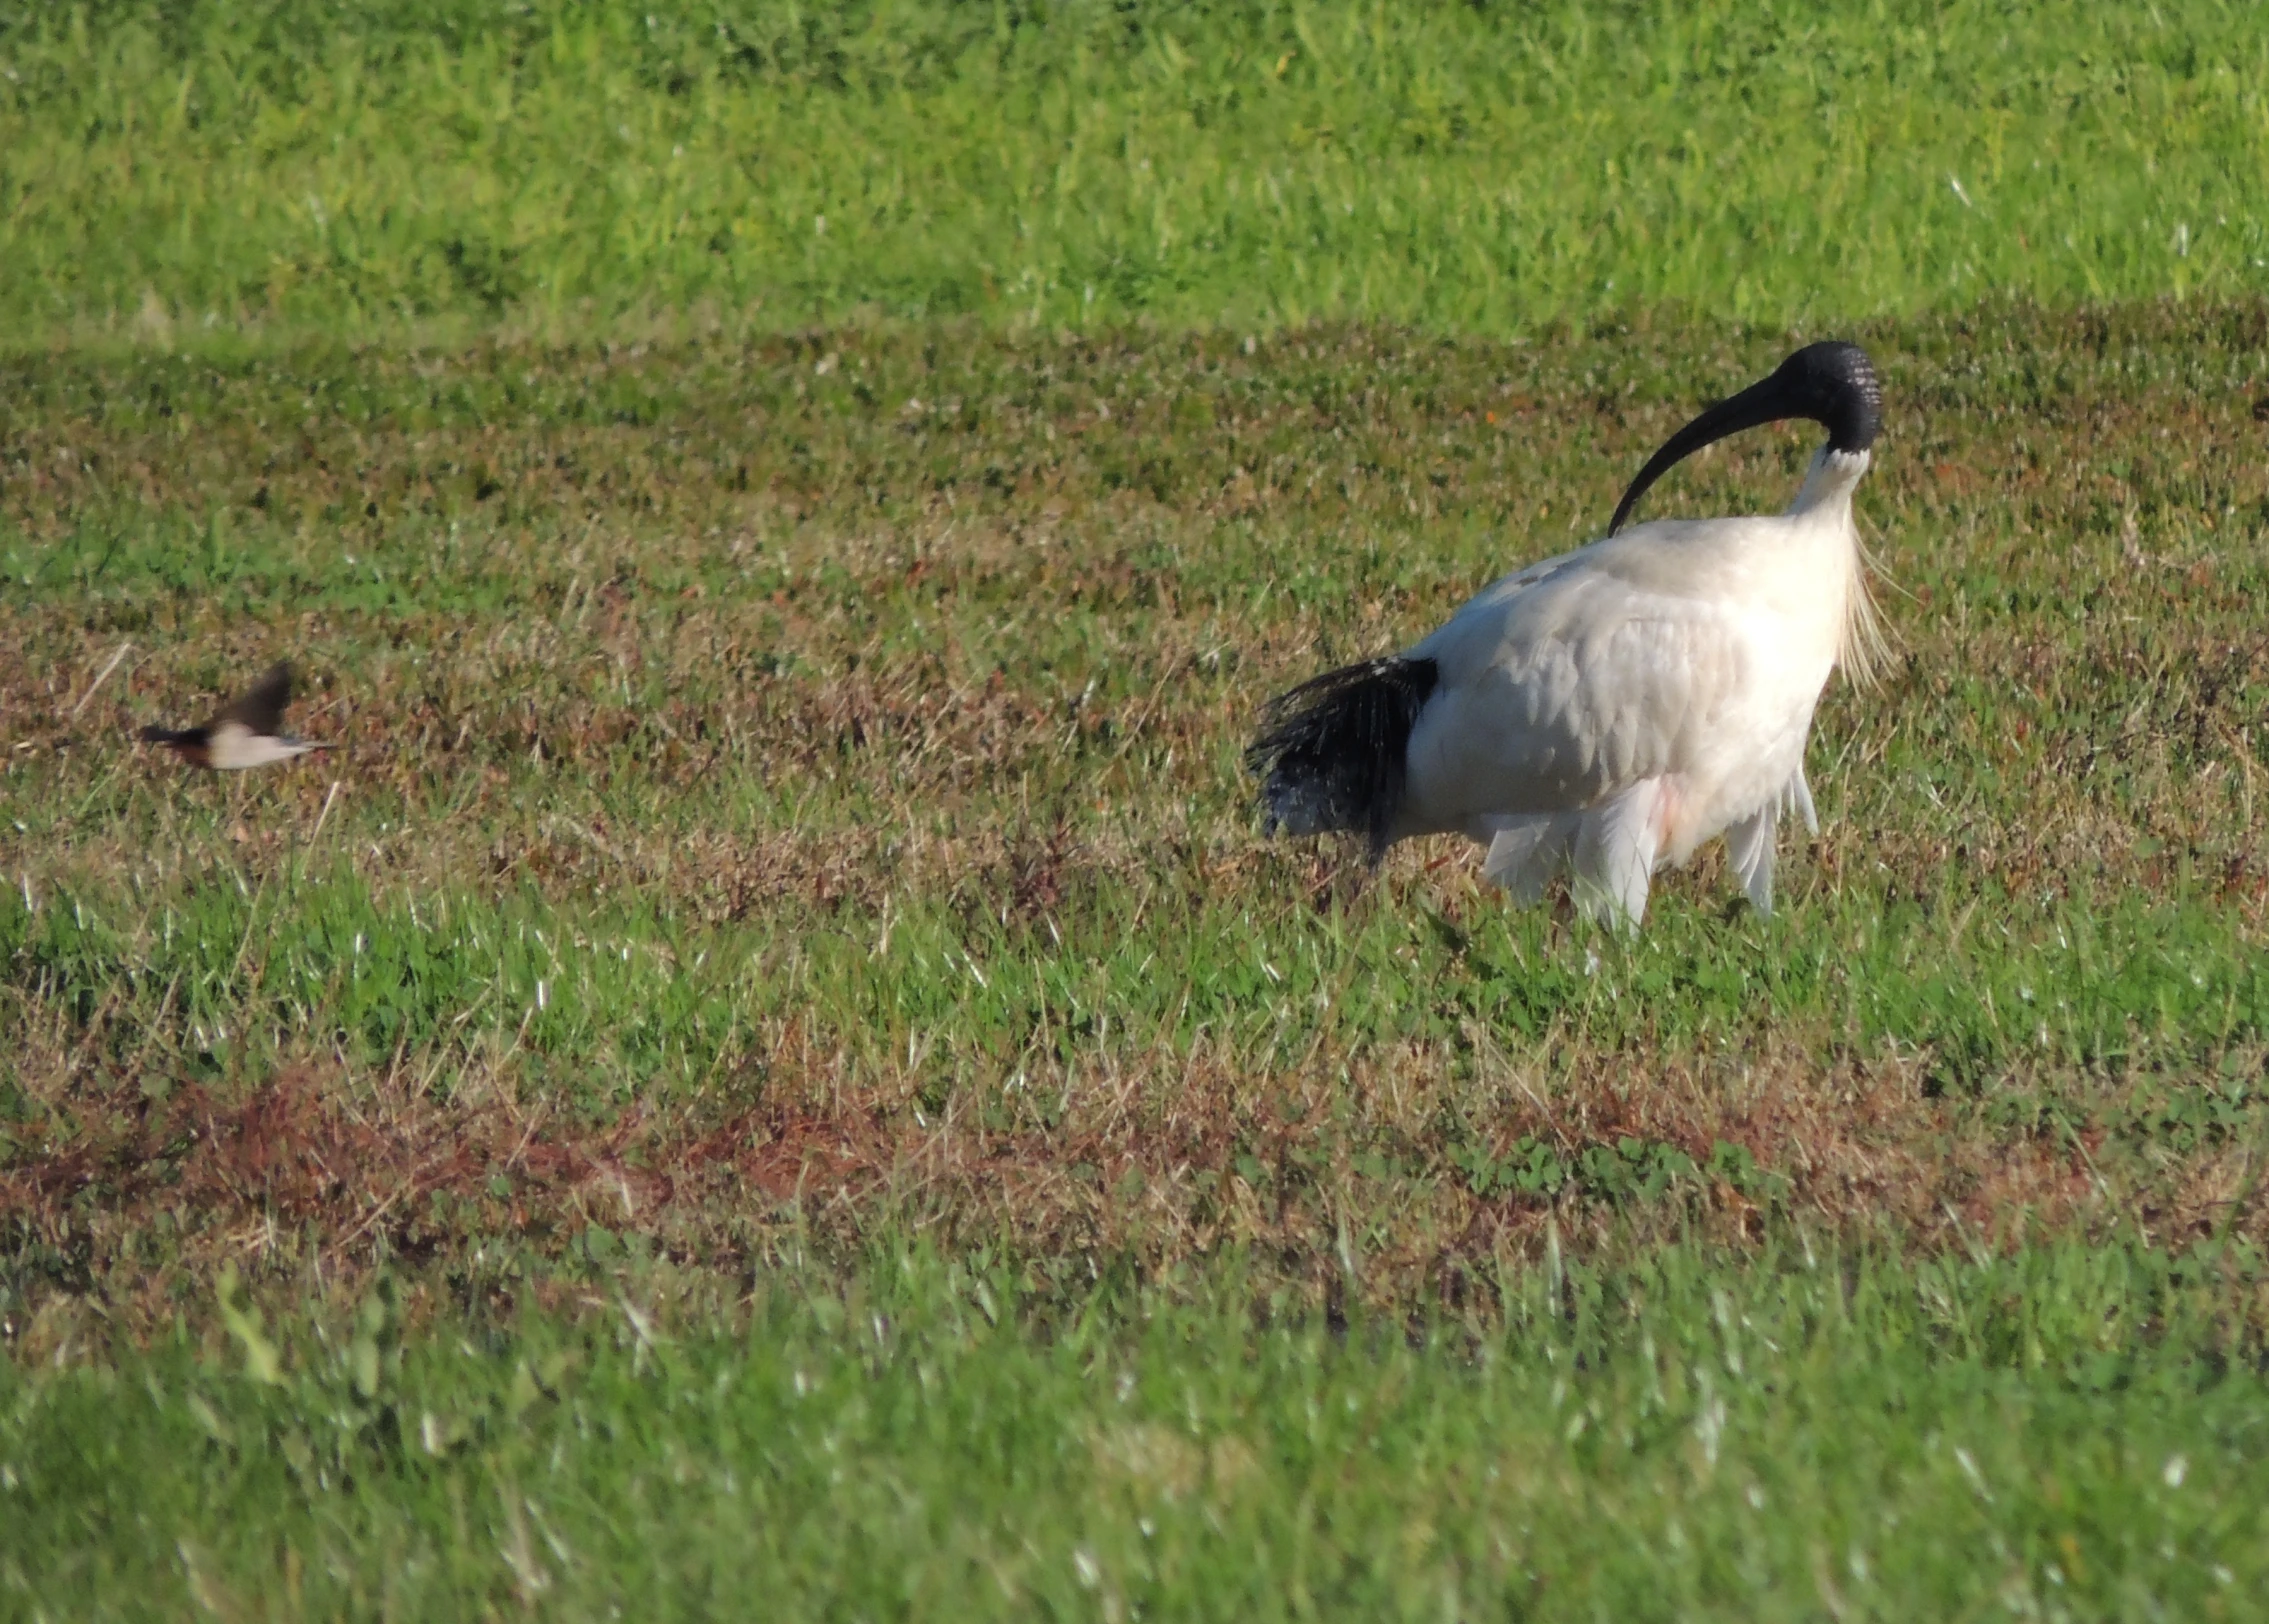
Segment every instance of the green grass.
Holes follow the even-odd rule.
[[[2245,3],[1667,6],[1037,5],[532,4],[398,0],[341,14],[297,3],[19,7],[0,19],[0,337],[19,345],[104,332],[175,343],[219,327],[398,331],[406,324],[636,333],[644,323],[784,330],[871,314],[1107,328],[1136,317],[1241,332],[1346,316],[1505,336],[1675,306],[1780,325],[1966,305],[2008,294],[2049,301],[2235,295],[2269,286],[2269,40]]]
[[[398,1051],[510,1033],[568,1096],[594,1108],[654,1089],[695,1086],[798,1012],[822,1025],[854,1061],[887,1073],[908,1042],[945,1039],[954,1064],[923,1093],[990,1084],[1017,1056],[1077,1067],[1082,1036],[1108,1018],[1128,1047],[1186,1055],[1214,1033],[1265,1074],[1290,1068],[1325,1041],[1355,1048],[1453,1037],[1474,1025],[1517,1043],[1568,1030],[1602,1047],[1758,1044],[1796,1021],[1863,1050],[1904,1043],[1931,1053],[1933,1081],[1970,1089],[2027,1062],[2081,1074],[2131,1068],[2208,1073],[2269,1041],[2269,975],[2241,923],[2194,898],[2101,907],[2003,900],[1992,929],[1970,945],[1949,945],[1949,915],[1861,888],[1797,926],[1761,926],[1727,942],[1717,909],[1689,910],[1634,947],[1606,941],[1559,953],[1550,916],[1507,911],[1448,928],[1427,912],[1281,920],[1263,929],[1193,894],[1186,915],[1133,931],[1140,889],[1099,883],[1065,919],[1001,924],[935,898],[895,905],[889,921],[828,908],[780,907],[757,921],[707,929],[647,908],[554,907],[532,892],[496,901],[443,889],[425,900],[379,897],[350,871],[253,894],[230,875],[208,875],[148,904],[70,890],[28,910],[21,891],[0,901],[0,944],[25,994],[112,1036],[107,1058],[124,1061],[146,1037],[136,1018],[183,1028],[209,1067],[244,1049],[235,1072],[267,1070],[296,1046],[323,1045],[366,1067]]]
[[[2007,1235],[2090,1233],[2140,1207],[2167,1238],[2252,1226],[2268,1016],[2255,729],[2269,691],[2257,629],[2268,505],[2249,391],[2261,306],[2162,307],[2066,316],[2023,310],[1866,329],[1890,382],[1890,438],[1861,498],[1903,655],[1879,690],[1832,689],[1812,755],[1824,834],[1784,843],[1786,907],[1766,921],[1733,907],[1717,858],[1662,885],[1643,937],[1627,943],[1501,904],[1444,845],[1399,853],[1375,888],[1330,881],[1332,853],[1258,839],[1238,754],[1261,698],[1319,665],[1407,640],[1494,573],[1596,527],[1620,476],[1701,395],[1767,365],[1781,340],[1697,331],[1501,346],[1347,329],[1274,339],[1085,340],[904,331],[599,350],[496,341],[443,356],[335,347],[23,357],[7,364],[0,423],[16,473],[0,506],[2,683],[19,727],[0,777],[0,998],[22,1041],[0,1059],[0,1162],[29,1211],[1,1289],[27,1314],[56,1290],[112,1292],[161,1314],[263,1212],[277,1268],[355,1247],[462,1261],[488,1286],[586,1255],[585,1235],[628,1225],[685,1263],[737,1272],[809,1224],[850,1255],[903,1222],[1045,1252],[1096,1245],[1156,1264],[1257,1245],[1314,1289],[1350,1232],[1389,1299],[1536,1241],[1550,1204],[1571,1224],[1897,1220],[1939,1237],[1953,1214]],[[319,765],[244,781],[182,777],[132,747],[139,722],[188,714],[287,651],[311,674],[304,726],[343,747]],[[1804,442],[1764,435],[1683,475],[1666,508],[1752,504],[1792,481]]]
[[[2269,1436],[2257,1337],[2231,1338],[2263,1284],[2257,1253],[2207,1248],[2180,1262],[2127,1244],[1920,1264],[1808,1244],[1738,1263],[1689,1246],[1607,1273],[1552,1260],[1512,1287],[1502,1320],[1356,1321],[1342,1332],[1259,1313],[1224,1275],[1213,1296],[1120,1287],[1034,1300],[999,1263],[881,1256],[851,1289],[790,1270],[763,1281],[745,1313],[672,1325],[667,1271],[636,1270],[579,1329],[542,1319],[469,1337],[438,1328],[403,1336],[389,1295],[272,1324],[222,1288],[229,1330],[43,1376],[0,1364],[0,1590],[17,1616],[438,1617],[527,1609],[543,1616],[1386,1618],[1687,1619],[2261,1616]]]

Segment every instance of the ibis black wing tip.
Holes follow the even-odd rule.
[[[278,732],[284,711],[290,703],[292,688],[292,669],[289,661],[280,661],[269,669],[250,690],[219,713],[214,719],[214,726],[224,722],[237,722],[259,734],[268,735]]]

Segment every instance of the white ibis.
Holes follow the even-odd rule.
[[[165,745],[191,764],[217,770],[240,770],[293,759],[308,752],[330,748],[329,744],[304,740],[282,731],[281,720],[291,696],[291,671],[288,663],[280,663],[271,668],[252,689],[200,726],[179,731],[151,725],[140,730],[143,741]]]
[[[1564,870],[1585,913],[1638,926],[1656,867],[1684,863],[1702,843],[1722,833],[1751,904],[1769,913],[1777,817],[1790,810],[1818,828],[1802,759],[1817,700],[1839,662],[1864,671],[1876,634],[1850,502],[1880,426],[1880,387],[1867,353],[1851,343],[1819,342],[1797,351],[1767,378],[1701,412],[1651,456],[1622,497],[1604,539],[1500,578],[1407,652],[1327,672],[1274,699],[1246,759],[1261,781],[1267,825],[1301,835],[1340,831],[1366,836],[1374,865],[1396,841],[1451,831],[1488,846],[1483,873],[1527,904]],[[1622,525],[1644,492],[1678,461],[1741,430],[1789,418],[1816,421],[1828,434],[1786,514]]]

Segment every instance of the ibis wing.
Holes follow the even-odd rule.
[[[1412,732],[1406,833],[1461,830],[1487,840],[1497,826],[1486,818],[1578,812],[1676,768],[1739,684],[1745,651],[1740,628],[1695,595],[1658,590],[1599,570],[1565,568],[1509,594],[1493,587],[1415,651],[1439,660],[1442,683]]]

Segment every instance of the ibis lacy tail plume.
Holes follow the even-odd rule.
[[[1653,455],[1629,485],[1602,540],[1520,570],[1483,590],[1434,633],[1401,654],[1328,672],[1275,699],[1249,752],[1270,829],[1363,836],[1374,864],[1397,840],[1458,832],[1488,847],[1483,874],[1525,902],[1564,873],[1585,912],[1636,926],[1643,917],[1653,872],[1721,834],[1752,905],[1770,912],[1777,820],[1786,812],[1817,826],[1802,759],[1815,707],[1834,668],[1864,666],[1874,629],[1851,502],[1880,426],[1881,397],[1872,363],[1857,345],[1829,342],[1801,348],[1768,377],[1698,414]],[[1791,506],[1784,514],[1624,525],[1642,494],[1678,461],[1741,430],[1788,419],[1810,419],[1828,431]]]
[[[1247,750],[1248,766],[1263,778],[1267,828],[1303,835],[1335,831],[1359,832],[1368,838],[1373,863],[1385,854],[1404,792],[1407,748],[1413,727],[1440,679],[1437,665],[1431,659],[1394,657],[1369,661],[1325,673],[1278,697],[1269,708],[1262,733]]]

